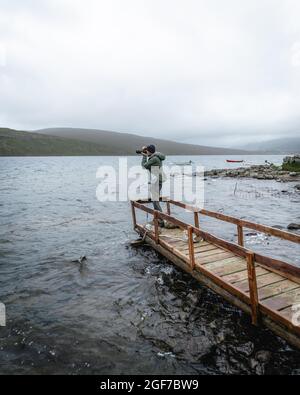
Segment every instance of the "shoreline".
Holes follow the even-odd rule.
[[[278,182],[300,182],[300,172],[294,172],[283,170],[279,167],[272,165],[255,165],[248,167],[241,167],[233,169],[216,169],[205,171],[204,174],[205,177],[218,178],[244,178],[262,180],[274,180]]]

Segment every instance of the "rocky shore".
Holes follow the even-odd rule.
[[[218,169],[210,170],[205,172],[205,177],[210,177],[217,178],[222,177],[245,178],[251,178],[261,180],[275,180],[279,182],[283,182],[300,181],[300,155],[294,155],[296,156],[288,157],[284,158],[283,165],[281,166],[276,166],[272,164],[268,163],[264,165],[256,165],[249,167],[241,167],[233,169]],[[287,166],[291,167],[295,171],[287,170]]]
[[[245,178],[252,178],[260,180],[275,180],[281,182],[300,181],[300,173],[287,171],[282,170],[282,168],[268,165],[257,165],[249,167],[242,167],[234,169],[217,169],[205,171],[205,177],[210,177],[217,178],[222,177]]]

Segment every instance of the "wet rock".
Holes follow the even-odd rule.
[[[259,234],[256,232],[249,232],[244,235],[246,236],[256,236]]]
[[[74,263],[80,263],[80,264],[87,260],[86,256],[82,256],[78,259],[74,260],[71,261]]]
[[[236,347],[236,349],[238,352],[247,356],[250,356],[252,354],[254,347],[253,343],[252,342],[248,342],[244,344],[243,344],[240,346]]]
[[[266,363],[270,361],[272,355],[271,352],[263,350],[256,352],[255,358],[258,362],[262,363]]]
[[[295,185],[294,189],[295,187],[295,189],[300,191],[300,184],[296,184],[298,185]]]
[[[292,223],[288,225],[287,229],[292,230],[300,230],[300,224],[298,223]]]

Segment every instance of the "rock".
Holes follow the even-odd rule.
[[[288,225],[287,229],[292,230],[300,230],[300,224],[294,223],[292,223]]]
[[[261,363],[266,363],[270,361],[271,357],[271,352],[262,350],[263,351],[258,351],[255,356],[255,359]]]
[[[300,184],[298,184],[294,186],[295,189],[300,191]]]
[[[290,172],[289,175],[291,177],[297,177],[298,175],[298,173],[296,172]]]

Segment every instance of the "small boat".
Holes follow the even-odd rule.
[[[227,163],[242,163],[245,161],[243,160],[226,160]]]
[[[191,166],[193,163],[191,160],[187,162],[175,163],[175,165],[180,166]]]

